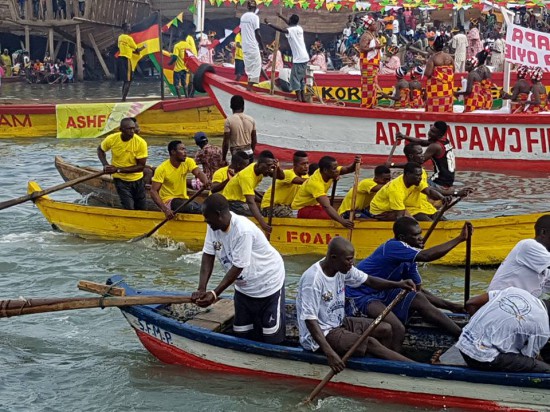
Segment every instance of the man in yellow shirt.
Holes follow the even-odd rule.
[[[384,221],[394,221],[401,217],[406,216],[411,217],[411,199],[419,199],[421,193],[427,195],[429,198],[446,202],[450,201],[450,198],[444,196],[434,189],[428,186],[427,182],[422,179],[423,175],[423,170],[420,164],[414,162],[410,162],[405,165],[403,174],[386,185],[379,190],[371,201],[370,212],[376,219]]]
[[[235,41],[235,57],[234,55],[235,61],[234,63],[235,67],[235,73],[236,77],[235,81],[240,81],[240,79],[245,73],[244,59],[242,47],[242,36],[240,32],[236,34]]]
[[[210,184],[206,176],[197,165],[193,159],[187,156],[186,148],[180,140],[170,141],[168,145],[169,158],[156,168],[152,181],[151,190],[151,196],[156,205],[163,211],[168,219],[172,219],[175,216],[174,212],[200,214],[201,212],[201,206],[194,201],[190,202],[184,207],[181,206],[189,199],[187,191],[187,177],[188,173],[192,173],[207,188]]]
[[[296,151],[293,156],[293,168],[288,170],[284,170],[284,180],[276,180],[275,189],[275,193],[273,209],[273,217],[293,217],[293,212],[291,205],[297,192],[300,187],[308,178],[308,172],[309,162],[307,153],[302,151]],[[271,184],[262,199],[261,206],[262,216],[269,217],[272,188]]]
[[[188,70],[185,63],[186,50],[192,50],[191,46],[186,40],[188,36],[186,33],[183,33],[179,41],[174,45],[173,52],[169,65],[174,64],[175,62],[173,77],[173,84],[176,90],[178,98],[181,98],[180,85],[183,88],[184,96],[188,98],[187,87],[187,76]]]
[[[273,173],[277,173],[277,179],[284,179],[284,174],[280,167],[272,152],[266,150],[260,153],[259,157],[257,162],[251,164],[235,175],[226,185],[222,194],[228,200],[231,211],[238,214],[248,216],[253,216],[258,222],[265,233],[271,233],[272,228],[265,221],[255,201],[256,195],[255,190],[262,180],[264,176],[269,176]]]
[[[113,180],[123,208],[131,210],[146,210],[146,196],[143,175],[143,170],[145,166],[148,155],[147,142],[135,133],[136,126],[134,121],[130,118],[124,118],[120,124],[120,132],[114,133],[105,138],[97,149],[97,154],[99,159],[104,167],[104,171],[113,175]],[[112,153],[111,165],[107,160],[106,154],[109,149]]]
[[[358,186],[355,207],[355,218],[372,218],[369,209],[371,201],[375,194],[387,183],[391,181],[391,172],[389,168],[383,165],[375,167],[374,174],[374,178],[363,179]],[[353,188],[347,193],[338,211],[339,214],[345,219],[349,219],[352,206]]]
[[[132,58],[133,54],[138,54],[146,47],[137,47],[137,46],[134,40],[129,34],[131,31],[130,25],[126,23],[122,26],[123,32],[118,38],[118,42],[119,54],[117,66],[117,80],[123,81],[122,94],[122,102],[126,101],[127,95],[129,91],[133,76]]]
[[[330,203],[330,200],[327,194],[328,189],[339,176],[351,173],[355,171],[355,164],[361,161],[361,156],[355,156],[355,162],[347,166],[339,166],[335,158],[328,156],[323,156],[319,162],[319,169],[315,171],[305,183],[301,185],[291,205],[292,209],[298,210],[297,218],[324,219],[331,219],[338,222],[347,228],[353,228],[353,223],[349,220],[342,218]]]
[[[228,182],[238,173],[249,165],[249,158],[248,154],[243,151],[237,151],[232,156],[230,165],[221,168],[214,172],[212,179],[212,184],[211,193],[214,193],[223,191]]]

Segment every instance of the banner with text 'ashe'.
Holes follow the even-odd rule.
[[[121,120],[128,117],[135,117],[155,105],[159,101],[148,101],[146,102],[101,103],[79,104],[61,104],[56,106],[57,132],[57,138],[96,138],[111,132],[118,130]]]

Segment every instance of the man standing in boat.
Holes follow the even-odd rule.
[[[187,191],[187,176],[190,172],[206,187],[210,186],[210,182],[204,173],[200,169],[192,158],[188,157],[185,146],[181,141],[176,140],[169,142],[168,147],[169,159],[165,160],[161,165],[156,168],[152,181],[150,193],[153,200],[168,219],[172,219],[176,210],[181,213],[188,213],[197,214],[201,213],[201,208],[199,204],[193,201],[182,208],[182,206],[189,198]]]
[[[203,215],[208,226],[203,251],[198,290],[191,295],[198,306],[205,307],[211,306],[227,288],[234,284],[235,290],[234,299],[235,313],[233,329],[236,336],[276,344],[281,343],[285,338],[285,293],[284,289],[285,273],[284,262],[281,256],[273,247],[259,228],[249,219],[231,212],[227,201],[221,194],[212,194],[203,203]],[[207,290],[208,284],[213,271],[215,256],[227,273],[215,288]]]
[[[454,60],[451,55],[443,51],[445,44],[445,40],[443,36],[438,36],[435,40],[433,46],[435,53],[428,59],[424,73],[427,78],[426,87],[426,112],[442,112],[453,113],[454,93],[453,95],[454,79]]]
[[[235,95],[231,97],[230,106],[233,114],[227,118],[224,124],[224,135],[222,145],[222,160],[227,161],[227,155],[229,151],[232,155],[237,151],[244,151],[250,156],[250,164],[254,161],[253,155],[257,142],[256,127],[255,120],[250,116],[244,113],[245,102],[243,97],[239,95]]]
[[[345,286],[360,286],[371,287],[379,290],[399,288],[415,290],[414,284],[411,280],[389,281],[373,277],[353,266],[355,251],[352,243],[341,237],[335,237],[330,241],[325,258],[314,264],[304,272],[300,279],[296,301],[298,324],[300,335],[300,344],[307,350],[325,353],[329,364],[335,373],[341,372],[346,367],[341,358],[355,343],[373,321],[364,317],[346,317],[344,308],[345,300]],[[382,322],[356,351],[353,356],[365,356],[370,355],[384,359],[410,362],[411,360],[388,348],[392,340],[391,326]]]
[[[396,138],[406,140],[412,143],[427,147],[423,155],[423,162],[431,160],[434,168],[434,172],[428,183],[436,188],[447,189],[454,185],[455,171],[456,162],[452,144],[446,135],[448,128],[447,122],[437,121],[430,127],[428,134],[428,139],[422,139],[406,136],[400,132],[397,133]]]
[[[119,81],[123,81],[122,94],[122,101],[125,102],[127,97],[133,77],[133,73],[134,69],[132,63],[133,54],[139,55],[140,53],[145,47],[137,47],[137,46],[134,40],[129,34],[131,31],[130,25],[126,23],[122,26],[123,32],[118,38],[119,55],[117,65],[117,77]]]
[[[393,281],[412,280],[416,286],[417,293],[410,293],[390,312],[384,320],[392,325],[392,343],[391,348],[396,351],[400,351],[405,335],[405,325],[411,312],[417,311],[425,320],[442,328],[457,338],[461,332],[461,328],[437,308],[458,312],[464,311],[462,305],[447,301],[432,294],[422,287],[422,279],[418,270],[417,262],[431,262],[441,258],[461,243],[467,240],[468,234],[473,232],[473,228],[469,221],[465,223],[459,236],[445,243],[425,249],[421,229],[417,221],[409,217],[402,217],[395,222],[393,226],[394,237],[381,245],[368,257],[359,263],[357,268],[370,276]],[[346,313],[352,316],[364,315],[375,318],[392,302],[400,291],[398,288],[382,291],[366,286],[353,287],[347,286],[346,291],[347,300]]]
[[[124,118],[120,124],[120,132],[114,133],[106,137],[97,148],[97,154],[100,161],[104,167],[104,171],[113,175],[113,180],[123,208],[130,210],[146,210],[146,196],[143,175],[143,170],[145,166],[148,155],[147,142],[135,133],[136,126],[134,121],[130,118]],[[112,153],[111,163],[107,162],[106,153],[110,149]]]
[[[246,73],[248,77],[247,91],[251,91],[253,85],[259,82],[262,66],[262,55],[265,51],[264,45],[260,33],[260,21],[258,15],[255,13],[256,9],[256,0],[248,0],[247,5],[248,11],[241,16],[240,25],[242,40],[242,48]]]
[[[180,39],[174,46],[171,60],[167,63],[170,65],[174,64],[173,83],[178,98],[181,98],[181,90],[183,90],[183,94],[186,98],[188,96],[187,83],[187,76],[188,70],[185,63],[186,51],[188,50],[192,50],[192,46],[186,41],[187,36],[187,32],[182,32]]]
[[[360,39],[359,45],[361,74],[361,108],[373,109],[377,105],[378,101],[377,94],[380,88],[378,84],[378,73],[380,68],[381,52],[382,47],[376,35],[378,31],[378,24],[372,16],[367,15],[362,18],[363,25],[366,30]]]
[[[292,67],[290,80],[291,90],[295,92],[299,102],[305,102],[304,89],[305,91],[305,81],[307,64],[309,61],[309,55],[305,44],[302,26],[298,25],[299,20],[299,16],[293,13],[287,21],[279,12],[278,17],[284,21],[289,26],[286,28],[280,28],[270,23],[265,18],[265,24],[277,31],[285,34],[288,40],[292,53]]]
[[[222,157],[221,148],[210,144],[208,138],[204,132],[197,132],[194,136],[195,143],[200,148],[195,155],[195,160],[197,164],[201,164],[204,173],[210,182],[211,181],[215,172],[221,167],[226,165],[225,161]]]

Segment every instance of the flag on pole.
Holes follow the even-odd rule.
[[[139,54],[133,54],[131,64],[132,62],[132,70],[135,70],[140,59],[153,53],[160,51],[160,44],[158,32],[159,17],[159,13],[153,13],[146,19],[132,26],[129,36],[133,38],[138,48],[145,47]],[[116,58],[119,54],[117,51]]]

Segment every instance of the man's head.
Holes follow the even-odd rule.
[[[275,157],[271,151],[265,150],[260,153],[257,162],[257,167],[256,174],[261,174],[264,176],[269,176],[273,173],[275,166]]]
[[[294,26],[298,24],[299,22],[299,16],[295,14],[292,14],[289,19],[289,24],[290,26]]]
[[[295,173],[299,176],[303,176],[307,174],[308,172],[309,162],[307,153],[303,151],[296,151],[293,156],[293,169]]]
[[[252,12],[256,10],[257,5],[255,0],[248,0],[247,5],[247,9]]]
[[[8,55],[9,53],[8,49],[4,49],[3,52],[5,55]]]
[[[133,118],[125,118],[121,120],[120,126],[121,136],[123,140],[128,140],[132,138],[133,138],[135,131],[136,128],[135,123],[132,119]]]
[[[413,218],[409,217],[400,217],[394,222],[393,229],[394,235],[396,239],[405,243],[412,247],[422,249],[424,246],[424,241],[422,235],[422,230],[419,225],[417,221]]]
[[[137,118],[133,117],[130,118],[134,121],[135,127],[135,133],[139,135],[141,130],[139,125],[138,122]]]
[[[422,179],[422,168],[420,164],[414,162],[410,162],[405,165],[403,177],[404,181],[406,187],[417,186],[419,185]]]
[[[424,157],[422,147],[418,144],[410,143],[404,146],[404,153],[406,157],[408,162],[414,162],[419,164],[423,164],[424,162]]]
[[[445,41],[443,36],[438,36],[435,38],[432,48],[437,52],[442,51],[445,45]]]
[[[194,139],[197,146],[202,149],[208,142],[208,139],[205,133],[203,132],[198,132],[194,135]]]
[[[309,164],[308,171],[308,175],[311,176],[319,169],[319,164],[315,162]]]
[[[246,152],[242,151],[237,151],[232,155],[230,168],[236,173],[237,173],[245,168],[249,165],[249,160],[250,160],[249,156]]]
[[[540,217],[537,221],[535,225],[535,230],[536,240],[543,245],[546,249],[550,251],[550,215],[545,215]]]
[[[210,226],[212,230],[220,230],[225,231],[229,226],[231,220],[231,216],[228,203],[225,197],[218,193],[214,193],[206,198],[202,205],[202,213],[206,223]]]
[[[131,29],[131,27],[129,23],[123,23],[122,28],[123,32],[127,34],[128,33],[130,33]]]
[[[187,159],[187,154],[185,146],[182,142],[178,140],[173,140],[175,141],[171,141],[168,145],[168,151],[170,158],[176,161],[183,162]]]
[[[374,178],[373,180],[378,184],[384,185],[385,184],[391,181],[391,171],[387,166],[383,165],[380,165],[375,168],[374,173]]]
[[[330,269],[342,273],[346,273],[350,271],[354,263],[355,250],[352,244],[345,238],[338,236],[332,239],[329,243],[326,257],[326,261]]]
[[[435,141],[442,138],[447,132],[448,127],[446,122],[442,121],[436,121],[430,127],[428,134],[428,139],[431,141]]]
[[[334,179],[338,177],[339,173],[337,169],[338,167],[338,163],[334,157],[328,156],[323,156],[319,162],[319,166],[320,172],[324,179],[326,180],[330,179]]]
[[[230,101],[230,106],[234,114],[235,113],[239,113],[244,111],[244,98],[240,95],[233,95]]]

